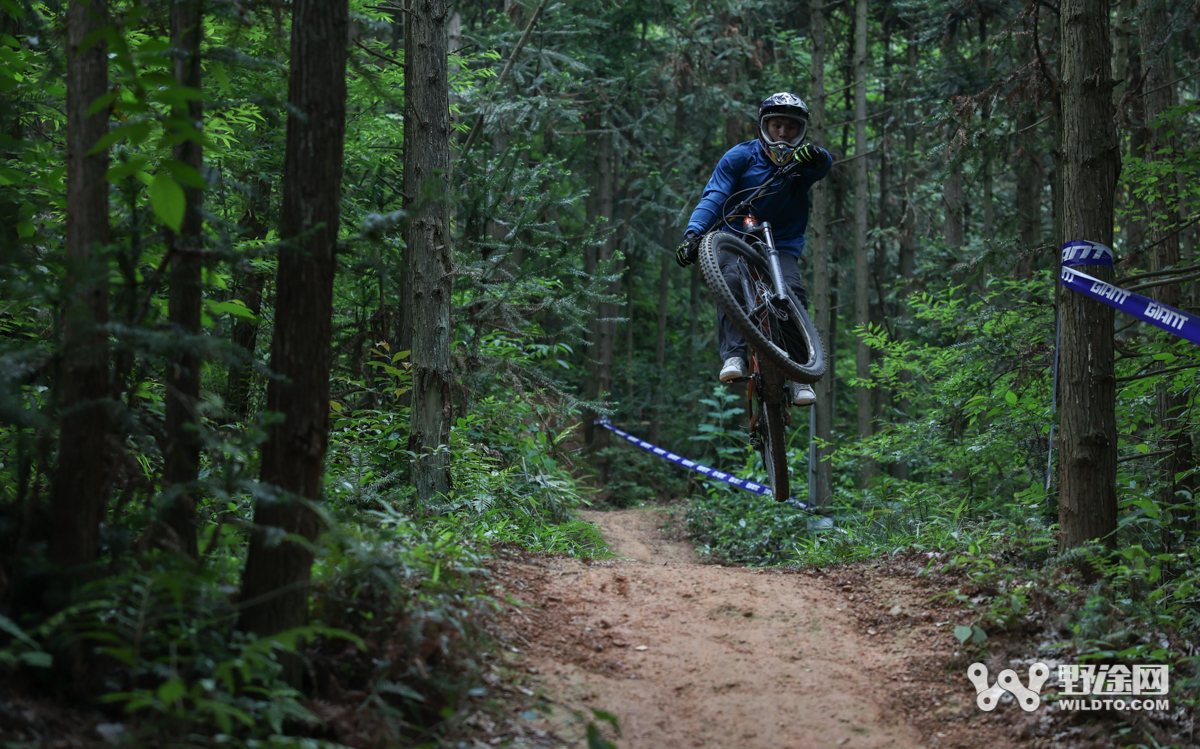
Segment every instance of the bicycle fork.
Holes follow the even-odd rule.
[[[787,308],[788,293],[783,278],[783,274],[779,258],[779,253],[775,246],[772,229],[769,222],[758,223],[753,216],[749,215],[743,221],[743,230],[748,234],[761,233],[762,241],[766,248],[767,260],[774,292],[774,297],[770,301],[776,308],[782,319],[787,319]]]

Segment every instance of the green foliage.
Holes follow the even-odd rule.
[[[1170,108],[1149,126],[1158,131],[1157,135],[1162,141],[1175,144],[1163,146],[1152,161],[1146,158],[1150,154],[1130,152],[1122,163],[1122,181],[1135,199],[1129,202],[1121,212],[1125,221],[1144,222],[1162,232],[1176,230],[1200,217],[1200,188],[1190,177],[1200,169],[1200,150],[1185,147],[1181,141],[1200,116],[1200,103],[1195,100]],[[1151,206],[1161,206],[1159,214],[1151,214]],[[1142,248],[1126,248],[1134,251]]]

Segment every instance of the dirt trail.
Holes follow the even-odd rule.
[[[662,537],[663,513],[645,510],[583,514],[596,524],[623,560],[586,562],[561,558],[523,562],[540,568],[524,576],[524,601],[540,600],[540,611],[524,610],[513,624],[546,693],[564,708],[540,725],[553,737],[579,736],[579,725],[571,716],[590,707],[611,712],[621,720],[620,749],[666,749],[700,747],[754,749],[946,746],[938,732],[925,741],[893,703],[898,681],[909,682],[896,638],[862,625],[861,608],[852,608],[854,583],[812,575],[699,564],[689,544]],[[912,617],[919,625],[932,616],[918,610],[928,596],[908,588],[864,579],[871,611],[889,621]],[[930,626],[921,636],[945,632]],[[974,731],[973,743],[985,737]],[[941,704],[933,693],[931,706]]]

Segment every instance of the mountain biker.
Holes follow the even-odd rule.
[[[754,206],[754,216],[760,222],[770,222],[785,282],[803,306],[807,307],[806,293],[801,284],[798,261],[805,244],[805,233],[810,211],[809,188],[829,172],[833,162],[827,150],[811,144],[803,144],[809,120],[808,106],[792,93],[782,92],[770,95],[759,108],[757,139],[734,145],[719,161],[687,226],[684,241],[675,252],[678,265],[685,267],[695,262],[702,237],[711,229],[734,232],[728,225],[715,226],[733,195],[752,191],[768,181],[775,171],[793,159],[804,166]],[[723,364],[719,377],[722,382],[749,376],[745,340],[719,308],[718,327],[720,354]],[[736,259],[729,253],[720,253],[720,268],[734,294],[742,289]],[[809,384],[793,383],[793,404],[812,405],[816,395]]]

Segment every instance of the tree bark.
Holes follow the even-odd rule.
[[[593,396],[602,401],[612,393],[613,365],[615,342],[615,323],[611,321],[616,315],[616,305],[607,302],[597,305],[598,316],[595,326],[596,388]],[[606,233],[611,226],[614,209],[615,156],[612,132],[607,130],[600,135],[597,158],[598,180],[597,192],[598,230]],[[605,268],[609,266],[614,254],[614,239],[611,233],[597,249],[597,268]],[[610,432],[606,429],[595,430],[592,443],[592,451],[600,451],[608,446]],[[598,463],[601,484],[607,483],[607,461],[602,459]],[[613,295],[619,292],[619,279],[612,282],[606,292]]]
[[[164,378],[166,437],[163,477],[165,487],[190,484],[196,480],[200,450],[199,423],[196,407],[200,389],[200,355],[194,345],[185,345],[170,358]],[[168,324],[180,339],[195,338],[200,332],[202,296],[202,224],[200,212],[202,189],[184,185],[185,210],[180,232],[168,235],[168,250],[171,255],[168,289]],[[200,0],[175,0],[170,6],[170,21],[176,80],[182,85],[199,91],[202,85],[201,72],[202,9]],[[194,560],[198,554],[194,489],[181,489],[163,511],[162,520],[172,531],[178,552]],[[188,138],[173,148],[173,158],[199,171],[203,166],[202,143]],[[203,107],[199,100],[192,100],[172,111],[172,118],[190,125],[200,121]]]
[[[346,53],[349,18],[348,0],[295,0],[293,10],[288,97],[289,104],[282,198],[281,237],[285,242],[279,258],[276,285],[275,324],[271,350],[271,368],[280,378],[269,381],[266,410],[282,413],[284,420],[271,426],[262,451],[261,481],[279,489],[279,498],[258,501],[242,585],[239,629],[263,636],[306,624],[312,553],[306,545],[272,536],[279,530],[314,542],[320,531],[319,517],[309,505],[321,499],[324,457],[327,449],[332,300],[339,226],[346,103]],[[287,676],[293,683],[299,679],[298,663],[289,662]]]
[[[812,208],[809,225],[809,238],[812,244],[813,274],[813,317],[815,325],[828,351],[836,350],[836,342],[831,336],[830,271],[830,243],[828,233],[828,197],[826,180],[816,182],[812,189]],[[811,0],[810,11],[812,104],[810,114],[810,130],[812,141],[820,143],[825,139],[826,101],[824,75],[826,47],[824,0]],[[828,444],[831,439],[834,410],[833,387],[835,373],[831,363],[826,374],[815,386],[816,402],[813,407],[816,421],[815,436],[819,444]],[[832,500],[832,465],[829,459],[831,452],[829,446],[815,450],[814,486],[809,487],[809,501],[819,507],[828,507]]]
[[[867,233],[869,189],[868,177],[866,119],[867,115],[866,92],[868,7],[867,0],[857,0],[856,7],[854,67],[855,129],[855,151],[854,182],[855,201],[854,210],[855,264],[855,320],[858,327],[870,324],[870,272]],[[861,439],[873,435],[873,400],[871,388],[860,384],[856,389],[858,431]],[[870,376],[871,350],[861,337],[856,348],[856,375],[861,380],[868,380]],[[876,474],[874,461],[866,461],[862,469],[863,485]]]
[[[1143,64],[1150,65],[1152,60],[1142,61],[1140,51],[1144,44],[1140,44],[1139,26],[1136,17],[1138,0],[1121,0],[1117,11],[1114,32],[1115,51],[1114,58],[1114,99],[1120,101],[1131,86],[1135,86],[1142,75]],[[1127,99],[1122,122],[1128,124],[1128,138],[1122,139],[1123,153],[1131,158],[1141,158],[1148,132],[1144,125],[1150,118],[1144,110],[1144,98],[1139,90]],[[1140,251],[1148,242],[1146,222],[1134,216],[1126,216],[1120,223],[1122,256],[1125,261],[1141,264]],[[1137,205],[1141,201],[1133,194],[1132,186],[1126,186],[1116,197],[1118,204],[1127,207],[1131,204]],[[1146,19],[1142,17],[1141,30],[1145,32]],[[1143,85],[1143,91],[1152,90]]]
[[[654,413],[651,428],[651,441],[657,444],[662,424],[665,389],[665,356],[666,332],[670,285],[670,273],[672,262],[672,248],[668,245],[660,257],[660,270],[658,282],[658,298],[656,324],[655,369]],[[663,228],[663,237],[668,238],[674,236],[671,218],[665,218]]]
[[[943,237],[947,248],[959,249],[963,246],[965,239],[965,232],[963,208],[963,189],[961,167],[954,163],[951,167],[951,172],[944,185],[943,197],[944,211]]]
[[[992,160],[990,151],[986,147],[982,156],[981,178],[983,197],[983,236],[987,241],[993,238],[995,214],[994,207],[994,182],[992,170]],[[986,6],[981,5],[979,21],[979,38],[981,63],[984,70],[990,70],[991,58],[987,45],[988,41],[987,22],[988,18]],[[988,122],[991,116],[991,99],[984,99],[981,110],[981,117],[985,133],[988,128]]]
[[[911,307],[903,301],[908,296],[915,273],[915,259],[917,244],[918,221],[916,162],[916,118],[913,97],[917,86],[918,64],[918,45],[910,39],[906,44],[906,56],[907,70],[904,87],[904,133],[905,143],[904,160],[904,213],[900,220],[900,232],[897,268],[900,284],[901,313],[904,324],[896,331],[899,338],[906,337],[908,324],[911,320]],[[893,466],[892,475],[899,480],[907,480],[909,476],[908,458],[903,457]],[[911,403],[907,397],[902,397],[898,405],[901,421],[908,421],[910,417]],[[901,382],[908,386],[913,380],[912,371],[905,369],[900,374]],[[914,24],[908,22],[906,30],[909,35],[916,34]]]
[[[1163,149],[1175,150],[1175,140],[1166,127],[1153,127],[1155,120],[1176,104],[1175,77],[1169,45],[1164,44],[1171,29],[1163,0],[1148,0],[1139,28],[1146,72],[1143,84],[1143,105],[1146,124],[1144,158],[1149,163],[1160,162],[1170,157],[1159,152]],[[1187,423],[1188,397],[1186,393],[1173,392],[1167,383],[1162,383],[1157,392],[1158,419],[1166,434],[1167,445],[1174,451],[1165,461],[1166,481],[1160,498],[1171,505],[1180,501],[1176,493],[1181,490],[1192,493],[1195,482],[1190,477],[1178,482],[1175,476],[1193,468],[1192,442]],[[1163,180],[1161,188],[1147,207],[1149,216],[1147,240],[1152,248],[1151,271],[1160,271],[1178,264],[1180,260],[1179,232],[1173,226],[1180,219],[1175,180]],[[1174,307],[1183,306],[1182,287],[1176,284],[1153,287],[1151,294],[1155,300]]]
[[[104,512],[104,494],[108,473],[104,452],[106,421],[104,399],[107,393],[109,373],[106,334],[99,328],[108,321],[107,269],[97,253],[109,240],[107,167],[108,149],[89,155],[89,151],[107,131],[108,107],[88,116],[87,109],[108,91],[106,44],[96,37],[107,22],[106,0],[71,0],[67,13],[67,201],[63,325],[59,379],[59,403],[61,410],[58,461],[53,480],[49,559],[73,576],[98,556],[100,522]]]
[[[1013,157],[1016,183],[1016,207],[1019,237],[1022,248],[1015,270],[1016,276],[1028,279],[1034,270],[1036,249],[1042,243],[1041,210],[1041,196],[1044,183],[1041,166],[1041,153],[1038,147],[1037,132],[1038,109],[1035,102],[1027,102],[1017,118],[1018,139],[1016,151]],[[1018,39],[1018,52],[1021,63],[1027,65],[1035,63],[1033,45],[1026,34]]]
[[[1063,548],[1071,548],[1098,538],[1112,544],[1117,512],[1115,485],[1117,440],[1115,418],[1115,380],[1113,370],[1113,308],[1059,286],[1062,338],[1060,359],[1061,419],[1059,520]],[[1059,241],[1085,239],[1111,246],[1113,234],[1113,201],[1119,166],[1119,154],[1113,115],[1109,10],[1106,0],[1064,0],[1060,4],[1060,79],[1062,110],[1062,232]],[[1113,280],[1113,268],[1082,266],[1081,271],[1105,281]]]
[[[593,300],[589,303],[590,311],[586,339],[584,345],[584,365],[586,369],[584,392],[589,397],[596,391],[598,376],[597,349],[600,335],[599,330],[600,304]],[[599,115],[591,114],[583,119],[588,133],[585,137],[585,146],[587,153],[598,154],[598,137],[591,131],[598,131],[601,122]],[[599,219],[597,190],[591,189],[585,199],[585,227],[596,227]],[[588,280],[593,279],[596,273],[599,250],[595,242],[589,242],[584,249],[584,273]],[[585,443],[590,448],[595,440],[597,431],[594,422],[600,414],[588,409],[584,414],[584,428]],[[598,182],[601,170],[598,157],[593,164],[593,173],[589,176],[593,185]]]
[[[408,13],[405,78],[405,192],[413,202],[409,206],[410,219],[405,234],[411,263],[408,288],[412,312],[413,397],[409,449],[418,455],[413,467],[413,484],[422,503],[449,492],[451,485],[449,453],[438,446],[449,446],[452,415],[450,357],[453,268],[449,219],[449,98],[447,72],[447,32],[448,10],[446,0],[414,0]]]
[[[233,363],[229,367],[225,398],[226,406],[229,411],[244,420],[250,415],[250,395],[253,377],[251,368],[239,363]],[[272,183],[265,179],[256,180],[255,192],[251,198],[242,222],[242,230],[247,238],[261,240],[267,236],[268,228],[265,217],[269,204]],[[257,319],[261,312],[263,292],[266,280],[265,274],[247,264],[238,286],[241,299]],[[232,343],[251,357],[256,353],[259,329],[259,321],[239,318],[233,324],[231,334]]]

